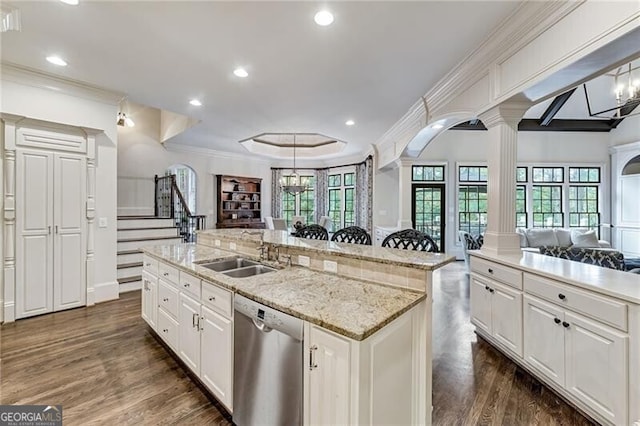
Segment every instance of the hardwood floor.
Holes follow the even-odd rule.
[[[230,421],[184,371],[151,334],[140,315],[140,292],[125,293],[120,300],[19,321],[1,328],[0,400],[1,404],[62,404],[65,425],[88,424],[134,424],[229,425]],[[433,420],[436,425],[474,425],[478,424],[525,425],[591,425],[591,422],[481,339],[477,338],[468,319],[469,295],[468,277],[464,275],[462,263],[447,266],[435,274],[434,297],[434,319]]]

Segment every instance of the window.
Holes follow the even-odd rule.
[[[307,187],[306,191],[300,194],[290,194],[283,191],[282,198],[282,216],[286,221],[288,226],[292,226],[293,216],[299,215],[305,217],[305,223],[309,224],[315,222],[314,215],[314,205],[315,203],[314,194],[315,176],[305,176],[301,175],[302,182],[306,182]],[[282,176],[286,183],[290,185],[292,177],[290,176]]]
[[[577,227],[598,228],[600,217],[598,206],[598,186],[569,186],[569,227]]]
[[[355,173],[350,171],[342,173],[330,174],[328,178],[328,215],[330,218],[334,229],[338,229],[349,226],[355,225]]]
[[[412,181],[444,181],[444,166],[412,166]]]
[[[543,228],[562,227],[564,218],[562,206],[562,186],[556,185],[549,185],[545,186],[537,185],[533,185],[532,191],[533,228]]]
[[[458,194],[458,214],[459,230],[466,231],[474,235],[484,233],[487,222],[487,186],[486,184],[488,175],[486,166],[460,166],[458,170],[459,185]]]
[[[600,167],[594,167],[590,168],[588,167],[569,167],[569,183],[600,183]]]
[[[528,222],[527,218],[526,201],[526,186],[518,185],[516,188],[516,227],[526,228]]]
[[[172,174],[176,176],[176,183],[186,202],[192,214],[196,214],[196,187],[197,179],[196,174],[193,169],[185,165],[178,164],[172,166],[167,169],[166,174]]]
[[[532,174],[534,183],[560,183],[564,182],[564,167],[532,167]]]
[[[528,168],[526,167],[517,167],[516,172],[516,182],[520,183],[529,181],[528,180],[528,172],[527,174]]]

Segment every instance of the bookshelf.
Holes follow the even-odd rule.
[[[218,209],[217,228],[264,228],[264,223],[261,216],[262,198],[262,179],[258,178],[223,175],[217,175],[217,201]]]

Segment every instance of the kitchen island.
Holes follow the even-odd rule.
[[[233,413],[233,298],[240,295],[304,321],[304,424],[371,424],[390,423],[431,424],[431,273],[454,259],[450,256],[322,241],[301,240],[278,231],[211,230],[199,233],[200,244],[183,244],[145,248],[143,284],[143,317],[167,345],[229,411]],[[205,263],[239,256],[273,267],[275,271],[242,278],[234,278],[203,266]]]

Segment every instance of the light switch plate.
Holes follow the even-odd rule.
[[[214,239],[214,244],[216,247],[220,247],[221,243],[220,240],[216,239],[215,241]]]
[[[236,250],[236,243],[232,242],[230,242],[229,245],[230,250]]]
[[[307,256],[298,255],[298,263],[300,266],[304,266],[309,267],[310,265],[310,258]]]
[[[323,264],[324,266],[324,271],[326,272],[337,273],[337,262],[334,261],[324,260]]]
[[[99,224],[99,228],[104,228],[108,227],[108,222],[106,217],[100,217],[98,222]]]

